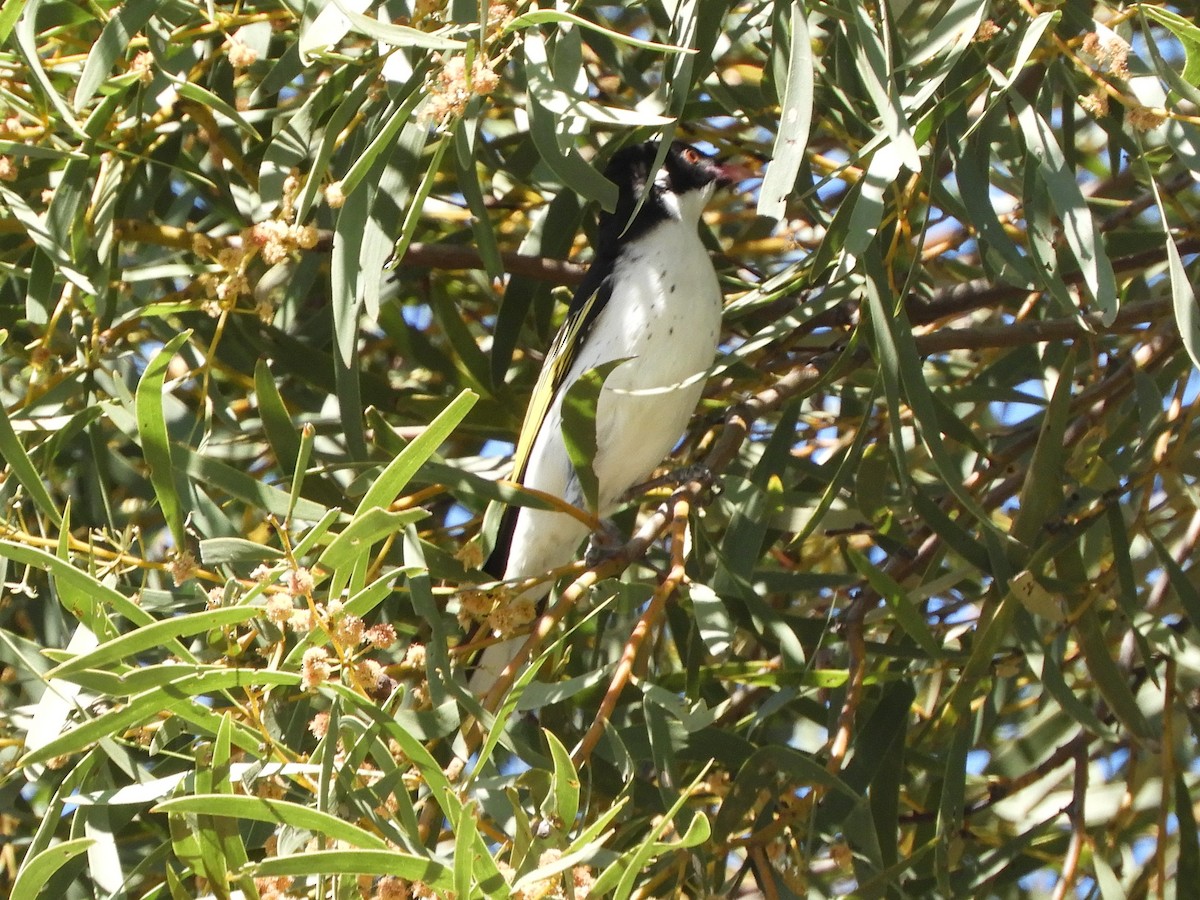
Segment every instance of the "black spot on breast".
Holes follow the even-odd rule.
[[[669,335],[673,335],[675,330],[674,326],[673,326],[669,328],[668,333]]]
[[[669,293],[675,293],[678,285],[672,284],[669,289]]]

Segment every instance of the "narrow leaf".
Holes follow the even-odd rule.
[[[780,121],[773,145],[771,161],[760,189],[757,214],[779,220],[785,215],[787,198],[791,195],[803,160],[813,114],[814,76],[811,39],[803,5],[799,0],[793,0],[790,9],[790,36],[787,75],[781,99]]]
[[[192,635],[204,631],[240,624],[262,614],[262,608],[245,606],[207,610],[176,616],[144,626],[110,641],[51,670],[47,677],[64,678],[76,672],[122,660],[133,662],[136,655],[148,649],[162,647],[168,639]]]
[[[329,837],[363,849],[387,850],[387,844],[382,838],[338,817],[295,802],[252,796],[220,794],[197,794],[165,800],[151,809],[152,813],[192,813],[222,816],[291,826],[319,832]]]
[[[598,511],[598,481],[593,465],[597,452],[596,413],[604,383],[610,373],[629,358],[621,358],[607,362],[584,373],[565,391],[561,405],[561,426],[564,442],[589,510]]]
[[[24,861],[11,886],[13,898],[36,898],[43,887],[53,875],[74,858],[92,847],[95,842],[92,838],[85,837],[67,840],[46,849]]]
[[[608,29],[572,13],[551,9],[541,9],[526,13],[515,18],[507,24],[504,31],[509,32],[528,27],[548,23],[567,23],[602,34],[612,41],[640,48],[668,54],[674,53],[691,54],[697,51],[687,47],[658,43]]]
[[[463,391],[414,439],[392,460],[361,499],[354,516],[356,519],[371,509],[387,507],[393,502],[417,471],[437,450],[459,424],[479,399],[479,395],[471,391]]]
[[[7,464],[11,473],[25,490],[34,503],[51,521],[56,527],[62,524],[62,518],[53,501],[40,473],[26,452],[17,435],[2,403],[0,403],[0,456]]]
[[[189,330],[178,335],[161,348],[146,367],[136,389],[136,406],[137,426],[143,451],[150,474],[150,481],[177,549],[182,550],[188,545],[184,529],[182,504],[176,490],[170,445],[163,409],[163,389],[168,366],[178,351],[192,336]]]

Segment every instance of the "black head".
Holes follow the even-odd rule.
[[[732,183],[734,176],[730,169],[685,142],[673,141],[662,166],[655,175],[652,187],[632,223],[630,218],[643,194],[659,149],[659,142],[648,142],[624,148],[615,154],[605,171],[605,176],[617,184],[620,192],[616,210],[612,213],[601,212],[598,251],[615,253],[619,239],[628,241],[669,219],[698,219],[699,212],[715,188]]]

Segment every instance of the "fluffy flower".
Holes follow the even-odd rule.
[[[495,634],[501,637],[510,637],[517,633],[534,619],[536,612],[536,604],[528,598],[520,598],[509,603],[498,607],[487,617],[487,625]]]
[[[1087,112],[1093,116],[1098,118],[1107,115],[1109,108],[1109,98],[1108,93],[1101,89],[1097,89],[1091,93],[1081,96],[1079,102],[1081,107]]]
[[[1142,132],[1150,131],[1160,126],[1165,122],[1166,118],[1162,111],[1143,106],[1135,106],[1128,109],[1127,118],[1131,126],[1136,130]]]
[[[153,81],[154,75],[154,59],[153,54],[148,51],[141,51],[129,62],[129,71],[137,75],[138,80],[144,85],[148,85]]]
[[[329,680],[332,672],[332,667],[326,650],[321,647],[311,647],[303,653],[302,670],[302,687],[307,690],[313,690],[321,684]]]
[[[283,579],[284,584],[292,595],[298,597],[311,595],[315,585],[311,572],[306,567],[297,567],[286,572]]]
[[[427,655],[425,645],[418,643],[411,643],[407,649],[402,664],[402,668],[423,672],[426,666]]]
[[[1108,32],[1103,36],[1093,31],[1085,36],[1082,43],[1082,50],[1095,59],[1100,70],[1111,73],[1119,78],[1127,78],[1129,74],[1128,65],[1130,45],[1114,33]]]
[[[323,193],[326,204],[332,209],[339,209],[343,206],[346,199],[341,181],[336,181],[326,186]]]
[[[257,61],[258,52],[235,37],[231,37],[228,42],[227,49],[227,56],[230,64],[236,72],[247,69]]]
[[[333,637],[342,647],[352,648],[362,642],[364,634],[364,624],[361,618],[351,615],[342,615],[333,627]]]
[[[392,645],[396,639],[396,635],[395,628],[389,623],[379,623],[368,628],[364,634],[365,640],[373,647],[380,649],[384,649]]]
[[[179,586],[192,578],[198,570],[198,564],[193,554],[189,551],[183,550],[175,553],[169,560],[168,567],[175,585]]]
[[[1001,30],[994,20],[990,19],[986,19],[980,23],[974,36],[973,41],[979,43],[983,43],[989,41],[997,35]]]
[[[289,595],[278,593],[271,595],[265,603],[266,619],[283,628],[290,621],[293,613],[293,601]]]
[[[330,717],[328,712],[323,711],[315,714],[309,724],[308,729],[313,736],[320,740],[327,734]]]
[[[429,86],[429,116],[438,123],[444,123],[448,120],[462,116],[470,99],[475,95],[486,95],[492,93],[499,83],[499,76],[489,67],[484,59],[477,57],[473,62],[469,79],[467,75],[465,56],[453,56],[446,60]]]

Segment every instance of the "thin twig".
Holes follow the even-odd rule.
[[[577,768],[585,763],[598,742],[623,690],[628,684],[645,640],[661,619],[667,603],[685,579],[685,563],[684,550],[690,503],[687,492],[693,488],[698,492],[700,488],[689,483],[677,493],[673,506],[671,524],[671,569],[656,589],[652,598],[630,634],[594,721],[571,756]]]
[[[873,602],[867,600],[864,592],[859,592],[852,599],[844,615],[845,634],[849,657],[848,663],[849,675],[844,698],[838,718],[837,727],[830,745],[826,770],[835,775],[841,770],[843,761],[850,746],[854,723],[862,696],[867,660],[864,626],[866,611],[873,607]]]
[[[1073,781],[1072,799],[1068,812],[1072,827],[1070,841],[1063,862],[1061,875],[1052,896],[1052,900],[1064,900],[1073,887],[1077,876],[1079,860],[1087,840],[1085,803],[1088,785],[1088,770],[1089,760],[1086,744],[1080,744],[1075,749],[1075,775]]]

